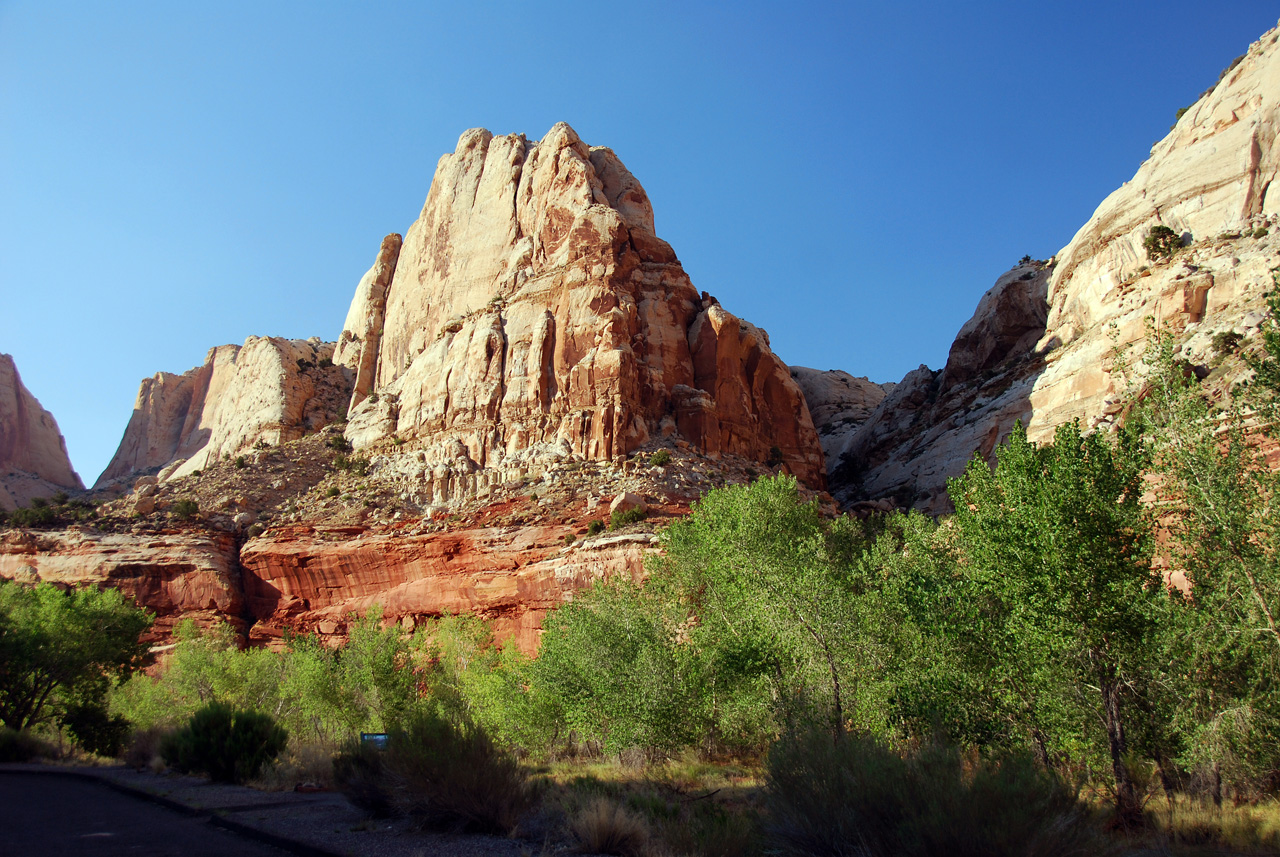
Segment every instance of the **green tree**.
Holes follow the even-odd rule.
[[[1030,680],[1051,686],[1064,671],[1078,692],[1092,687],[1114,778],[1117,815],[1126,823],[1140,816],[1140,804],[1127,759],[1126,717],[1141,676],[1140,663],[1155,631],[1165,586],[1152,568],[1152,528],[1140,500],[1149,454],[1138,432],[1125,429],[1112,441],[1099,432],[1083,436],[1076,422],[1059,427],[1053,443],[1039,447],[1029,442],[1020,423],[1000,451],[995,472],[980,458],[971,462],[963,478],[951,481],[950,492],[957,510],[954,520],[976,600],[984,605],[994,651],[1009,652],[1016,663],[1050,665],[1050,673],[1030,675]]]
[[[29,588],[10,581],[0,581],[0,724],[16,730],[29,728],[60,712],[70,701],[99,703],[112,683],[123,680],[144,665],[150,648],[139,639],[149,627],[153,618],[114,589],[83,588],[65,592],[45,582]]]

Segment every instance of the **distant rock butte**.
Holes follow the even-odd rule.
[[[231,457],[248,450],[259,441],[274,445],[303,436],[344,415],[350,391],[350,371],[332,364],[334,343],[266,337],[250,337],[243,346],[225,345],[210,349],[203,365],[180,375],[162,372],[142,381],[133,413],[117,452],[94,486],[101,489],[119,481],[129,484],[136,474],[162,472],[164,477],[182,476],[203,468],[212,460]]]
[[[71,465],[64,440],[53,417],[24,386],[11,356],[0,353],[0,509],[11,510],[35,497],[47,497],[61,490],[72,491],[83,490],[83,484]]]
[[[1125,382],[1113,370],[1112,350],[1117,344],[1136,360],[1146,340],[1145,320],[1151,316],[1185,339],[1184,357],[1207,362],[1212,333],[1222,330],[1257,331],[1265,294],[1272,286],[1270,269],[1280,263],[1280,183],[1275,182],[1280,156],[1275,143],[1280,124],[1280,33],[1272,29],[1202,98],[1187,111],[1129,182],[1111,194],[1050,265],[1024,264],[1004,274],[982,299],[972,319],[962,327],[941,372],[922,367],[908,374],[845,444],[842,454],[828,456],[832,492],[846,503],[863,497],[887,497],[934,512],[947,511],[946,478],[959,475],[974,452],[988,457],[1020,418],[1034,441],[1048,441],[1058,426],[1077,418],[1087,429],[1114,421]],[[1169,262],[1150,263],[1141,242],[1154,225],[1167,225],[1192,243]],[[825,431],[822,402],[809,399],[820,431]]]
[[[491,483],[557,458],[612,460],[652,441],[681,438],[709,455],[732,454],[762,462],[779,454],[786,467],[812,488],[825,483],[824,461],[803,396],[762,330],[724,310],[713,297],[697,293],[669,244],[656,236],[651,205],[641,185],[610,149],[589,147],[563,122],[534,144],[521,135],[498,136],[476,129],[463,134],[454,153],[442,157],[421,215],[407,232],[397,255],[389,238],[357,292],[342,335],[340,361],[359,369],[347,436],[358,449],[392,437],[428,440],[428,460],[457,472],[483,471]]]

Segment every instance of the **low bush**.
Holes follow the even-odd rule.
[[[657,467],[663,467],[670,463],[672,456],[668,450],[663,449],[655,452],[649,459],[650,466]]]
[[[509,833],[534,806],[535,797],[526,771],[511,754],[499,747],[482,727],[463,715],[449,717],[435,711],[415,716],[402,728],[391,732],[385,752],[365,746],[350,746],[335,762],[335,780],[352,802],[375,814],[391,812],[412,818],[424,827],[439,830]]]
[[[124,716],[110,714],[102,704],[87,703],[70,705],[59,719],[78,745],[86,751],[108,758],[114,758],[120,755],[130,734],[131,725]]]
[[[331,449],[341,452],[350,452],[353,448],[350,442],[342,434],[334,434],[326,442],[326,446]]]
[[[173,733],[173,729],[163,726],[152,726],[144,729],[135,729],[131,735],[123,754],[124,763],[136,769],[148,768],[160,755],[160,749],[163,742]]]
[[[1221,355],[1233,353],[1237,351],[1243,338],[1241,334],[1230,330],[1220,331],[1214,335],[1211,341],[1212,346],[1215,352]]]
[[[187,724],[162,742],[160,753],[166,763],[180,771],[207,773],[216,782],[242,783],[257,776],[264,765],[275,758],[287,745],[287,732],[268,715],[252,711],[236,711],[227,705],[215,702],[196,711]]]
[[[29,733],[24,731],[20,732],[6,727],[0,727],[0,763],[13,763],[28,762],[46,753],[46,749],[43,743]]]
[[[599,534],[605,530],[605,525],[603,521],[599,520],[592,520],[587,527],[587,536],[594,536]]]
[[[1025,756],[966,759],[957,749],[932,743],[904,756],[874,738],[846,735],[836,742],[828,731],[809,731],[783,737],[769,753],[766,792],[770,833],[786,855],[856,855],[906,857],[945,854],[957,857],[999,857],[1003,855],[1103,855],[1114,851],[1097,821],[1072,788]]]
[[[235,458],[233,464],[236,469],[245,469],[248,465],[245,456],[242,455]]]
[[[645,520],[647,516],[647,511],[642,508],[635,508],[624,511],[620,510],[614,511],[610,517],[609,530],[615,530]]]
[[[172,511],[175,517],[184,521],[189,520],[199,514],[199,508],[196,500],[189,498],[184,498],[175,502],[172,507]]]

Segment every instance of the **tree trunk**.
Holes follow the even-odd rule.
[[[1127,748],[1120,707],[1120,683],[1112,670],[1105,669],[1099,683],[1102,695],[1108,740],[1116,789],[1116,808],[1117,822],[1123,827],[1131,827],[1141,822],[1141,809],[1129,770],[1124,758]]]
[[[1212,766],[1211,773],[1211,793],[1215,806],[1220,807],[1222,803],[1222,787],[1221,768],[1220,761],[1215,760]]]

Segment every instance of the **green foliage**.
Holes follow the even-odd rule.
[[[1269,233],[1269,229],[1264,226],[1256,228],[1252,234],[1253,239],[1260,239],[1267,236]]]
[[[1211,341],[1211,344],[1215,352],[1220,355],[1235,353],[1238,349],[1243,338],[1241,334],[1230,330],[1216,332]]]
[[[335,498],[339,496],[341,492],[337,486],[329,486],[325,491],[324,496],[327,498]]]
[[[831,735],[810,731],[785,736],[769,751],[766,793],[770,832],[782,853],[794,855],[866,855],[870,857],[945,855],[984,857],[1039,855],[1097,855],[1115,853],[1086,807],[1077,799],[1077,792],[1021,754],[966,760],[956,748],[931,743],[903,756],[875,738],[847,736],[833,743]]]
[[[1051,735],[1064,732],[1067,721],[1104,723],[1101,741],[1111,761],[1119,811],[1127,822],[1137,816],[1138,800],[1126,761],[1125,724],[1144,673],[1138,668],[1157,631],[1165,590],[1152,569],[1152,531],[1141,498],[1149,453],[1138,432],[1125,428],[1113,442],[1100,433],[1082,435],[1077,423],[1060,426],[1051,445],[1030,444],[1020,423],[999,452],[995,471],[977,457],[949,489],[957,511],[953,521],[968,573],[959,593],[965,614],[958,636],[976,669],[986,668],[1009,717],[1022,725],[1047,763]],[[1072,712],[1074,694],[1095,687],[1095,698],[1077,697],[1090,707]]]
[[[382,732],[402,721],[425,703],[423,689],[429,682],[429,647],[424,635],[410,635],[396,625],[383,629],[379,612],[373,611],[348,625],[348,644],[335,650],[312,636],[290,635],[283,651],[239,647],[234,633],[224,625],[201,633],[192,623],[184,623],[176,633],[177,641],[158,676],[136,675],[112,694],[111,709],[142,728],[179,724],[208,702],[220,701],[239,709],[269,712],[299,740],[334,745],[358,731]]]
[[[1269,314],[1261,329],[1264,353],[1261,357],[1246,357],[1246,364],[1256,373],[1250,389],[1252,403],[1262,410],[1274,433],[1277,428],[1277,409],[1280,404],[1280,267],[1271,271],[1274,288],[1266,295]]]
[[[236,710],[224,703],[213,702],[196,711],[187,724],[162,742],[160,753],[166,762],[179,771],[206,773],[216,782],[243,783],[257,776],[263,766],[275,758],[287,745],[289,734],[268,715],[256,711]]]
[[[670,452],[664,449],[660,449],[651,455],[648,462],[651,467],[665,467],[672,459]]]
[[[779,446],[770,446],[769,455],[765,463],[770,467],[776,467],[782,464],[784,460],[783,453]]]
[[[333,458],[333,466],[337,471],[348,472],[358,476],[365,476],[371,463],[366,457],[360,456],[348,456],[344,454],[339,454]]]
[[[9,520],[14,526],[34,528],[52,526],[59,523],[58,515],[54,509],[45,504],[37,505],[37,501],[43,498],[34,498],[30,507],[15,509],[9,516]]]
[[[248,466],[247,461],[245,456],[241,455],[235,458],[233,464],[236,469],[244,469]]]
[[[602,521],[597,519],[589,522],[587,528],[587,533],[588,537],[598,535],[606,529],[606,524]]]
[[[1155,225],[1150,228],[1143,241],[1143,246],[1150,261],[1154,262],[1172,257],[1182,246],[1181,236],[1166,225]]]
[[[175,502],[172,507],[173,514],[180,520],[186,521],[196,517],[199,513],[199,509],[197,501],[191,498],[182,498]]]
[[[88,702],[100,700],[113,682],[127,678],[147,662],[148,646],[140,642],[141,634],[150,627],[151,617],[115,590],[86,588],[65,592],[45,582],[29,588],[11,581],[0,580],[0,724],[19,731],[47,720],[75,701]]]
[[[626,510],[617,510],[611,513],[609,525],[609,530],[616,530],[647,519],[647,511],[643,508],[638,507]]]
[[[99,700],[91,703],[78,702],[68,706],[59,719],[62,725],[70,732],[76,743],[89,752],[109,758],[119,757],[129,736],[131,724],[122,716],[109,714],[104,701]]]
[[[341,453],[351,452],[353,448],[350,442],[342,434],[335,434],[330,436],[326,442],[326,447]]]
[[[339,786],[359,805],[377,814],[397,813],[412,818],[426,828],[508,834],[533,807],[534,795],[526,772],[513,756],[498,746],[485,730],[465,715],[448,716],[438,711],[422,711],[390,734],[385,752],[351,745],[334,763]]]
[[[328,368],[334,366],[332,359],[328,357],[319,359],[318,364],[319,368]]]

